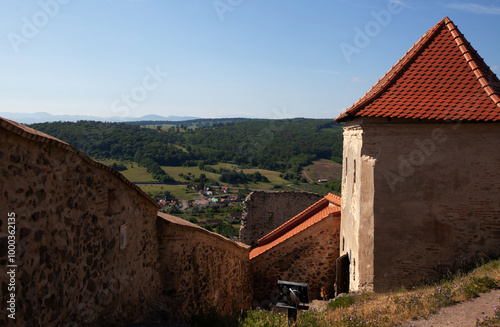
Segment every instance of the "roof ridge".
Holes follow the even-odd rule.
[[[420,52],[437,34],[438,32],[449,18],[445,17],[424,34],[385,74],[355,103],[334,120],[338,122],[362,109],[365,106],[374,100],[390,86],[394,81]],[[384,83],[380,86],[378,86],[379,83]],[[387,79],[386,82],[382,80]],[[369,93],[373,91],[373,94]]]
[[[493,88],[490,82],[493,82],[487,78],[484,73],[480,67],[480,65],[485,66],[489,68],[484,61],[479,55],[469,42],[465,39],[463,35],[458,28],[452,21],[448,19],[445,25],[447,27],[454,39],[472,71],[475,75],[482,88],[486,92],[487,96],[491,98],[494,103],[500,108],[500,97],[497,93]],[[495,74],[490,74],[490,77],[496,77]],[[496,82],[500,83],[497,78]]]
[[[158,208],[160,207],[157,203],[136,185],[123,176],[120,172],[108,166],[98,162],[92,159],[75,147],[59,139],[50,135],[39,131],[30,127],[2,117],[0,117],[0,127],[21,137],[37,142],[45,143],[56,146],[79,156],[84,161],[98,168],[103,169],[113,174],[144,197],[151,202]]]
[[[333,203],[339,206],[341,206],[341,197],[330,192],[324,197],[330,202],[334,202]]]
[[[257,241],[259,247],[271,242],[280,237],[301,224],[306,220],[309,214],[309,218],[324,209],[327,208],[329,203],[332,202],[340,207],[342,198],[332,193],[328,193],[327,195],[299,213],[264,236]]]
[[[310,221],[310,220],[304,221],[293,228],[280,235],[271,241],[263,245],[259,245],[259,246],[250,251],[249,258],[252,259],[264,253],[285,241],[289,239],[293,236],[298,235],[304,232],[304,231],[322,221],[331,215],[336,216],[336,214],[340,214],[341,210],[340,207],[333,207],[327,206],[322,210],[311,217],[311,218],[320,213],[326,211],[323,215],[319,216],[313,221],[311,221],[310,225],[305,228],[301,228],[302,225]]]
[[[359,116],[376,117],[385,117],[419,119],[431,119],[481,121],[500,121],[500,80],[461,33],[458,28],[449,18],[445,17],[424,34],[400,60],[364,95],[355,103],[334,120],[338,122],[349,120]],[[464,104],[476,102],[480,104],[477,108],[470,108],[465,111],[461,109]],[[444,75],[448,79],[449,83],[443,83]],[[449,92],[456,93],[453,97]],[[438,86],[437,90],[431,87]]]

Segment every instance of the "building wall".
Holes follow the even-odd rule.
[[[7,213],[14,213],[16,218],[15,225],[16,246],[15,261],[17,265],[15,282],[16,308],[16,323],[20,326],[56,326],[78,321],[79,326],[106,326],[132,321],[140,317],[159,293],[158,248],[155,222],[157,207],[140,192],[123,181],[120,174],[102,165],[93,162],[76,149],[62,142],[32,134],[4,123],[0,128],[0,215],[0,263],[6,265],[8,258],[8,234]],[[10,294],[7,290],[8,279],[5,273],[0,277],[2,288],[2,308],[7,308],[6,301]],[[120,250],[120,227],[127,223],[127,247]],[[0,317],[0,325],[10,325],[5,312]]]
[[[266,191],[254,191],[248,195],[245,200],[243,216],[242,215],[240,234],[240,241],[253,247],[257,246],[257,241],[264,236],[284,223],[322,198],[320,195],[306,192],[288,192]]]
[[[344,127],[343,169],[342,182],[342,219],[340,231],[340,255],[347,254],[350,262],[349,285],[351,291],[360,289],[373,290],[374,259],[373,252],[373,239],[374,235],[373,220],[373,178],[373,166],[378,153],[368,156],[362,153],[363,145],[363,131],[358,125]]]
[[[208,231],[198,226],[176,217],[159,213],[158,224],[160,259],[162,287],[163,292],[159,302],[165,315],[171,320],[178,321],[188,321],[192,314],[206,312],[213,308],[221,315],[232,315],[239,314],[241,310],[250,308],[252,299],[252,286],[249,262],[249,255],[250,247],[243,244],[231,241],[217,234]]]
[[[278,293],[276,285],[278,279],[308,284],[309,300],[318,299],[320,295],[320,290],[322,286],[326,287],[329,295],[334,296],[334,286],[336,273],[335,268],[335,261],[339,255],[339,239],[340,219],[330,216],[250,260],[254,279],[253,285],[254,295],[254,306],[261,307],[275,303]]]
[[[374,263],[373,282],[376,290],[390,289],[403,285],[409,286],[437,278],[444,272],[456,269],[471,261],[486,255],[500,254],[500,150],[500,123],[464,123],[432,124],[427,122],[413,123],[402,121],[388,124],[363,123],[363,142],[360,154],[376,164],[366,164],[366,171],[372,171],[374,188],[370,189],[371,182],[367,180],[367,187],[362,187],[362,196],[374,195],[373,203],[366,201],[361,205],[370,207],[374,214],[374,239],[360,235],[360,242],[373,243]],[[362,220],[371,221],[369,212],[360,215]],[[358,252],[371,249],[360,247]],[[348,219],[342,211],[343,222]]]

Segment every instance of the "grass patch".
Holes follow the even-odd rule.
[[[130,181],[134,183],[139,182],[157,182],[153,178],[151,173],[148,173],[146,167],[140,167],[137,163],[129,161],[123,161],[111,159],[93,159],[96,161],[106,165],[110,167],[113,163],[122,164],[126,166],[127,170],[119,172]]]
[[[180,200],[191,200],[196,199],[199,197],[198,193],[192,190],[188,189],[183,185],[138,185],[144,192],[153,194],[165,191],[166,190],[170,192],[173,197]]]
[[[190,176],[189,178],[195,177],[199,177],[201,174],[205,174],[208,179],[211,180],[218,181],[220,177],[220,174],[213,173],[201,170],[196,166],[191,167],[173,166],[160,166],[167,174],[171,176],[176,180],[186,183],[190,181],[184,178],[186,176]]]
[[[267,310],[258,309],[256,310],[252,310],[247,312],[247,317],[241,321],[241,327],[269,327],[288,326],[287,321],[287,317],[286,313],[281,312],[265,311]]]
[[[233,164],[225,163],[219,163],[216,165],[209,165],[215,169],[223,168],[226,169],[231,169],[229,170],[237,169],[238,166]]]
[[[330,191],[326,188],[325,188],[324,184],[310,183],[301,183],[297,184],[289,184],[285,186],[283,186],[282,190],[285,191],[293,191],[310,192],[319,194],[324,195],[328,194]]]
[[[335,299],[335,300],[329,302],[328,307],[330,310],[334,310],[338,308],[346,308],[354,304],[356,301],[353,297],[347,296],[343,296],[345,297],[340,297]]]
[[[246,174],[252,174],[256,172],[258,172],[267,178],[270,182],[272,184],[271,187],[275,185],[284,185],[289,183],[289,181],[287,181],[280,177],[280,172],[273,171],[261,169],[242,169],[242,171]],[[265,183],[259,183],[258,185],[267,184]],[[251,188],[253,187],[248,186]]]
[[[317,182],[322,179],[331,180],[335,180],[340,181],[342,174],[342,165],[333,161],[329,160],[321,159],[323,160],[316,161],[311,165],[304,167],[303,174],[304,177],[313,182]]]
[[[436,284],[409,290],[404,289],[386,293],[365,293],[353,294],[330,301],[325,311],[321,312],[309,311],[299,312],[296,326],[395,326],[410,320],[424,318],[438,311],[443,307],[468,300],[475,297],[481,293],[500,288],[500,260],[494,260],[466,274],[460,272]],[[242,326],[287,326],[286,318],[275,312],[271,311],[251,310]],[[494,316],[477,322],[475,326],[496,326],[500,321],[500,309],[496,307]]]
[[[127,179],[134,183],[139,182],[156,182],[158,181],[154,180],[151,173],[147,172],[147,169],[144,167],[140,167],[136,165],[135,164],[134,168],[129,168],[126,170],[121,172]]]

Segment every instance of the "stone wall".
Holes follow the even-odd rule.
[[[2,314],[0,318],[0,325],[15,323],[20,326],[59,326],[74,322],[81,326],[105,326],[133,321],[141,316],[159,293],[158,248],[155,222],[157,209],[154,203],[116,171],[93,161],[74,148],[60,141],[12,122],[0,119],[0,216],[0,264],[6,266],[8,258],[8,233],[7,218],[10,212],[15,216],[15,256],[16,272],[15,279],[16,321],[8,319],[5,309],[7,300],[10,296],[8,276],[3,272],[0,278],[2,290]],[[121,250],[120,231],[126,223],[126,247]]]
[[[158,226],[162,289],[163,293],[158,303],[170,320],[187,321],[193,313],[206,312],[214,307],[219,315],[231,315],[240,314],[241,310],[250,308],[252,299],[252,286],[249,262],[249,255],[250,247],[230,240],[177,217],[159,213]]]
[[[276,283],[278,279],[308,284],[309,300],[318,299],[320,295],[320,290],[322,286],[326,287],[329,295],[334,296],[334,286],[336,273],[335,268],[335,261],[339,255],[339,239],[340,219],[330,216],[324,219],[250,260],[254,279],[253,285],[254,293],[254,306],[262,307],[276,302],[278,293]]]
[[[358,171],[362,186],[358,197],[364,208],[358,216],[349,211],[349,203],[342,204],[342,237],[346,236],[346,252],[358,257],[370,252],[373,257],[373,275],[366,278],[365,282],[372,282],[375,290],[384,290],[404,285],[409,286],[440,277],[441,273],[459,268],[470,261],[486,255],[496,255],[500,253],[500,150],[500,123],[452,123],[444,124],[424,122],[394,121],[390,123],[373,120],[361,124],[362,140],[359,156],[361,161]],[[350,225],[356,226],[357,216],[361,222],[358,226],[359,249],[355,251],[351,243],[347,244],[346,228]],[[349,201],[350,182],[343,184],[343,200]],[[347,175],[351,174],[351,163],[357,156],[348,157]],[[374,230],[373,235],[365,233],[368,225]],[[352,133],[354,126],[346,128],[346,134]],[[370,245],[362,248],[361,243]],[[344,140],[352,139],[352,135]]]
[[[322,196],[317,194],[305,192],[288,192],[266,191],[254,191],[248,195],[245,200],[243,216],[242,215],[240,234],[240,241],[253,247],[257,246],[257,241],[261,238],[316,202],[320,200]]]

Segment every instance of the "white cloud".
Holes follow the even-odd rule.
[[[365,82],[363,81],[365,80],[360,77],[352,77],[350,80],[351,83],[360,83]]]
[[[341,74],[341,73],[337,71],[325,70],[305,70],[305,72],[317,73],[330,74]]]
[[[446,4],[445,7],[449,8],[463,11],[476,14],[500,15],[500,7],[492,5],[490,6],[486,6],[473,3],[453,3],[449,4]]]
[[[500,69],[500,65],[494,65],[496,66],[492,66],[491,69],[493,71],[499,71]]]

